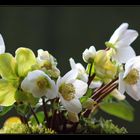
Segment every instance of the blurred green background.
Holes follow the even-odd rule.
[[[128,22],[131,29],[136,29],[140,33],[140,6],[77,6],[22,6],[0,6],[0,32],[4,39],[6,47],[6,52],[9,52],[13,54],[18,47],[28,47],[33,50],[36,55],[37,49],[41,48],[49,51],[53,55],[57,58],[58,63],[58,67],[61,69],[62,75],[66,73],[70,69],[69,62],[69,58],[72,57],[74,58],[76,62],[81,62],[84,66],[85,64],[82,59],[82,52],[87,48],[94,44],[97,50],[105,48],[104,42],[108,41],[115,29],[123,22]],[[125,126],[130,133],[140,133],[140,103],[133,100],[127,96],[127,100],[135,107],[135,120],[132,122],[128,122],[106,114],[105,118],[114,120],[114,122],[120,126]],[[132,45],[138,56],[140,53],[140,38],[138,37],[136,41]],[[2,124],[5,118],[0,118],[0,125]],[[12,111],[11,114],[7,114],[6,117],[7,117],[14,113]]]

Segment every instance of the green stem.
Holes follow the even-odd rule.
[[[38,125],[40,124],[38,119],[32,107],[30,106],[32,105],[29,105],[32,113]]]

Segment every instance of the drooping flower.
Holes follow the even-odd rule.
[[[78,75],[78,74],[77,70],[72,70],[70,71],[63,76],[63,77],[58,79],[57,82],[57,88],[61,102],[64,107],[70,112],[73,112],[78,113],[82,110],[82,106],[79,100],[79,98],[80,98],[86,93],[87,89],[87,83],[84,82],[80,80],[76,79]]]
[[[83,55],[83,60],[87,63],[92,63],[94,60],[94,58],[96,54],[96,50],[94,46],[92,46],[88,49],[87,49],[84,51],[82,57]]]
[[[119,91],[123,94],[126,90],[126,93],[134,99],[134,100],[139,101],[140,99],[140,91],[139,93],[140,89],[140,62],[139,64],[140,60],[140,56],[138,56],[133,58],[132,58],[126,62],[125,67],[125,71],[121,73],[120,72],[119,79]]]
[[[110,57],[105,50],[100,50],[96,52],[96,55],[94,61],[94,66],[96,75],[104,81],[105,83],[110,81],[110,80],[114,79],[117,73],[117,66],[111,61]]]
[[[0,33],[0,54],[5,53],[5,45],[2,35]]]
[[[110,48],[109,53],[113,54],[112,55],[112,58],[115,60],[119,61],[120,63],[124,63],[131,58],[136,56],[135,52],[131,46],[130,45],[137,37],[138,36],[138,32],[136,30],[128,29],[128,23],[122,23],[115,31],[108,42],[105,43],[107,47],[109,47]]]
[[[50,99],[52,99],[56,97],[57,96],[55,82],[52,80],[51,79],[49,76],[42,71],[40,70],[36,70],[34,71],[28,73],[28,74],[22,82],[21,85],[21,89],[22,87],[23,91],[27,92],[32,93],[34,97],[40,97],[45,96]]]
[[[38,63],[40,68],[51,77],[56,78],[58,78],[60,76],[60,72],[58,68],[56,67],[57,65],[56,59],[47,51],[45,51],[41,49],[40,49],[36,52],[38,52],[37,60],[37,64]]]
[[[83,65],[80,63],[75,63],[74,59],[72,58],[69,59],[70,63],[71,69],[74,69],[78,71],[78,74],[77,79],[81,80],[87,83],[88,81],[88,74],[87,74],[85,69]]]
[[[88,75],[84,67],[81,63],[75,63],[74,59],[72,58],[69,59],[71,68],[73,71],[74,69],[77,70],[78,74],[77,79],[81,80],[87,83],[88,81]],[[92,81],[89,86],[89,88],[93,89],[94,88],[98,88],[103,84],[101,83],[103,82],[99,81],[92,80]]]

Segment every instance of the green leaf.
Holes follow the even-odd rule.
[[[42,111],[38,112],[37,111],[36,115],[38,119],[39,122],[42,123],[44,122],[44,117],[45,119],[44,112]],[[37,124],[35,117],[32,115],[30,118],[31,123],[33,124]]]
[[[13,80],[17,79],[16,70],[16,61],[14,57],[10,54],[8,53],[3,53],[5,54],[0,54],[0,73],[3,79],[9,80]]]
[[[128,121],[133,121],[134,119],[134,111],[133,107],[129,104],[123,101],[121,101],[119,102],[105,103],[100,103],[100,105],[99,105],[101,110],[105,111],[105,112],[110,114],[112,115]]]
[[[19,105],[15,105],[15,108],[17,112],[18,113],[22,115],[26,115],[25,114],[27,115],[28,114],[30,110],[30,106],[26,104],[17,104]]]
[[[33,51],[27,48],[21,48],[23,47],[19,48],[16,50],[16,55],[15,57],[17,61],[18,69],[18,75],[22,77],[25,77],[26,75],[31,69],[34,64],[36,64],[36,58],[33,52],[31,52]]]
[[[7,107],[1,106],[0,112],[0,116],[3,116],[10,111],[13,107],[14,106],[9,106]]]
[[[14,98],[16,90],[16,89],[11,82],[9,82],[5,80],[1,79],[0,82],[0,105],[3,106],[10,106],[14,104],[15,102],[15,98]]]
[[[93,90],[92,89],[88,89],[85,96],[81,97],[80,100],[80,101],[82,104],[87,101],[88,97],[89,99],[93,93]]]
[[[22,91],[18,90],[15,95],[15,98],[17,102],[21,102],[32,105],[33,106],[35,106],[38,102],[39,99],[34,97],[33,96],[31,93],[29,93]]]

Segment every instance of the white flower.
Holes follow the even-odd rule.
[[[5,53],[5,45],[2,35],[0,33],[0,54]]]
[[[72,58],[69,59],[70,63],[71,69],[74,69],[78,71],[78,76],[77,77],[78,79],[83,81],[87,83],[88,81],[88,74],[87,74],[85,69],[83,65],[80,63],[75,63],[74,59]]]
[[[138,56],[133,58],[132,58],[126,62],[125,67],[125,72],[120,73],[119,78],[119,90],[122,94],[126,91],[127,94],[131,96],[134,100],[139,101],[140,99],[140,62],[139,64],[140,60],[140,56]]]
[[[45,67],[46,65],[49,69],[53,67],[51,66],[56,66],[57,62],[56,64],[55,59],[48,51],[45,51],[41,49],[40,49],[36,52],[38,52],[37,61],[42,67],[45,63]]]
[[[114,52],[113,56],[112,56],[114,60],[116,60],[120,62],[120,63],[124,63],[130,59],[131,58],[136,56],[135,52],[131,46],[130,45],[137,37],[138,36],[138,32],[136,30],[128,29],[127,30],[128,26],[128,23],[122,23],[115,31],[108,42],[106,43],[107,47],[110,43],[112,47],[113,46],[114,47],[109,50],[113,52]]]
[[[83,60],[87,63],[92,63],[96,54],[96,50],[94,46],[89,47],[91,48],[85,50],[83,53]]]
[[[80,80],[76,79],[78,74],[77,70],[72,70],[70,71],[63,76],[63,77],[58,79],[57,82],[57,87],[61,102],[66,109],[70,112],[73,112],[78,113],[82,110],[82,106],[79,100],[79,98],[80,98],[86,93],[88,85],[84,82]]]
[[[49,99],[52,99],[56,97],[57,95],[56,86],[54,81],[50,79],[51,78],[42,71],[40,70],[34,70],[36,71],[29,72],[27,76],[24,79],[21,84],[21,89],[22,87],[23,91],[27,92],[32,93],[34,97],[40,97],[45,96]]]
[[[87,74],[85,69],[83,65],[80,63],[75,63],[74,59],[72,58],[70,58],[69,61],[70,61],[70,65],[72,70],[77,70],[78,74],[77,79],[81,80],[87,83],[88,81],[88,74]],[[99,88],[102,84],[102,82],[100,81],[96,81],[94,80],[90,83],[89,88],[93,89],[94,88]]]

